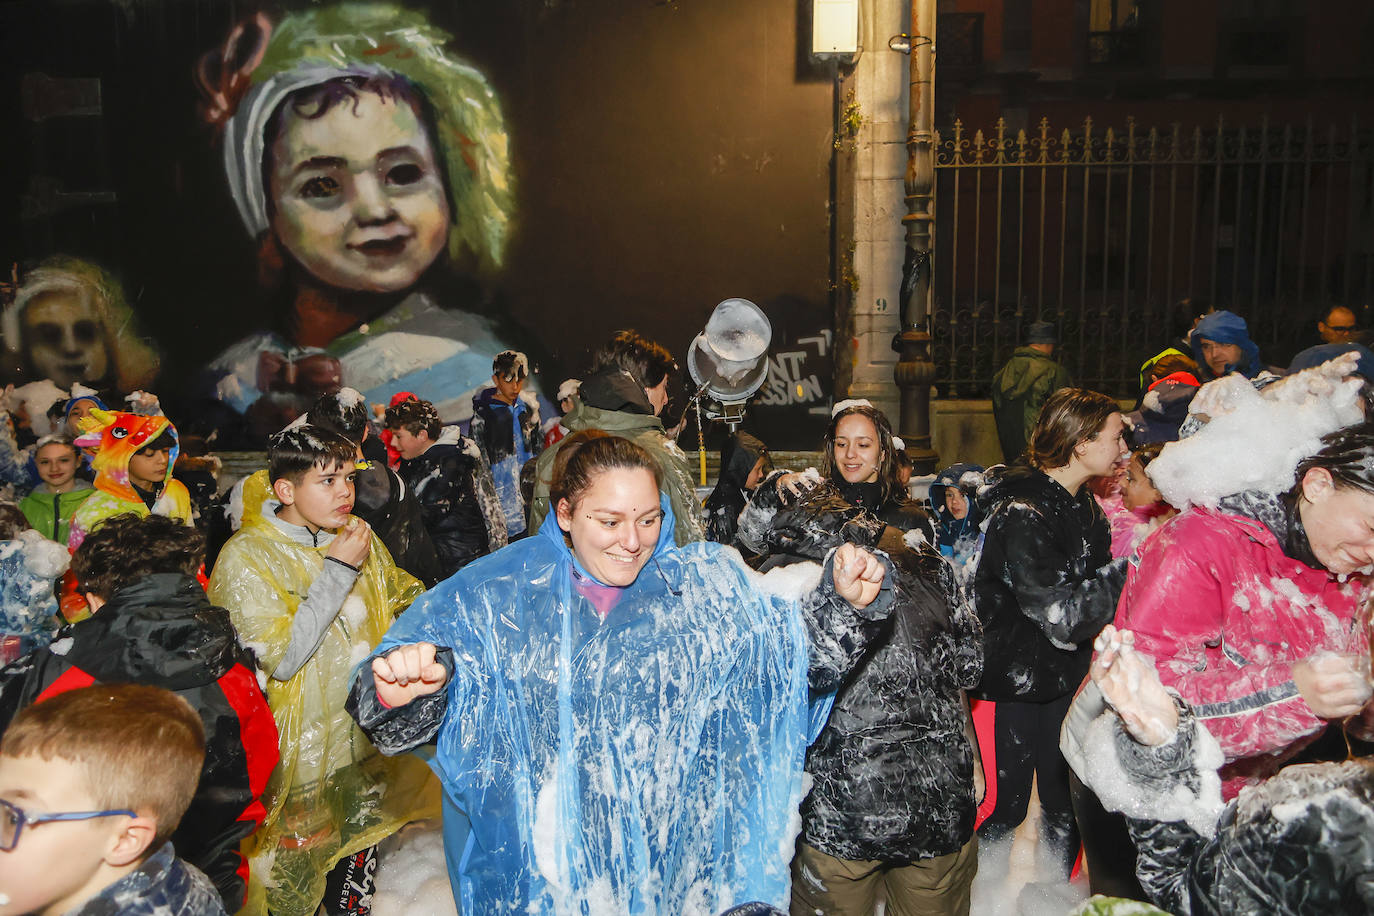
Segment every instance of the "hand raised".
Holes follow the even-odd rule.
[[[870,552],[851,543],[846,543],[837,549],[833,558],[833,578],[836,592],[855,607],[861,609],[866,608],[879,594],[886,572],[884,565]]]
[[[1117,631],[1113,625],[1107,625],[1094,643],[1097,651],[1090,670],[1090,675],[1109,704],[1120,716],[1128,732],[1141,744],[1156,745],[1165,743],[1176,733],[1178,726],[1178,710],[1171,695],[1165,690],[1154,666],[1134,650],[1134,633],[1128,630]]]
[[[361,567],[369,554],[371,545],[370,529],[366,522],[354,516],[350,516],[347,523],[330,544],[326,555],[341,561],[355,568]]]
[[[416,698],[434,693],[443,688],[449,675],[443,665],[436,661],[436,648],[434,644],[421,642],[398,647],[384,656],[376,657],[372,663],[374,683],[378,697],[386,706],[394,708],[406,705]]]

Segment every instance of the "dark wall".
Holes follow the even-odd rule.
[[[798,47],[798,0],[587,0],[456,0],[426,4],[430,19],[456,36],[451,46],[486,72],[506,108],[519,217],[502,272],[473,291],[509,319],[533,358],[549,395],[562,377],[580,373],[591,348],[616,328],[632,326],[668,345],[681,358],[715,303],[732,295],[754,299],[773,319],[777,372],[751,410],[750,426],[776,448],[812,447],[818,439],[831,376],[827,225],[831,89],[823,71],[811,71]],[[0,256],[24,264],[57,252],[89,257],[117,273],[144,327],[164,352],[161,391],[176,391],[214,354],[249,330],[271,324],[273,307],[256,284],[256,251],[234,214],[211,133],[195,117],[194,60],[222,40],[233,23],[261,8],[273,16],[301,4],[265,6],[216,0],[12,0],[0,5],[5,77],[0,112],[6,135],[0,180]],[[72,106],[34,86],[35,75],[99,80],[99,112],[42,116]]]

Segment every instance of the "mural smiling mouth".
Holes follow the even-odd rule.
[[[348,245],[350,249],[369,257],[395,257],[404,253],[411,239],[410,235],[401,235],[382,239],[375,239]]]

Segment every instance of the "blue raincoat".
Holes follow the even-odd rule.
[[[602,620],[587,592],[606,591],[576,564],[552,513],[536,535],[474,562],[417,600],[389,631],[376,654],[413,642],[432,641],[453,673],[445,690],[393,710],[378,703],[368,660],[355,675],[349,706],[379,749],[394,754],[437,740],[431,761],[445,788],[444,832],[450,879],[462,913],[720,913],[737,904],[759,899],[786,908],[806,749],[828,714],[834,689],[880,631],[893,603],[890,585],[862,612],[835,595],[828,564],[781,572],[783,579],[751,573],[733,549],[709,542],[674,547],[672,512],[665,498],[662,531],[651,559]]]

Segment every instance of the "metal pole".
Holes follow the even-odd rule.
[[[903,219],[907,233],[902,282],[901,329],[892,344],[899,357],[893,373],[900,396],[898,427],[917,474],[931,474],[937,469],[938,455],[931,446],[930,397],[937,370],[930,353],[931,337],[935,162],[933,121],[935,62],[936,0],[911,0],[911,34],[908,151],[905,185],[907,212]]]

